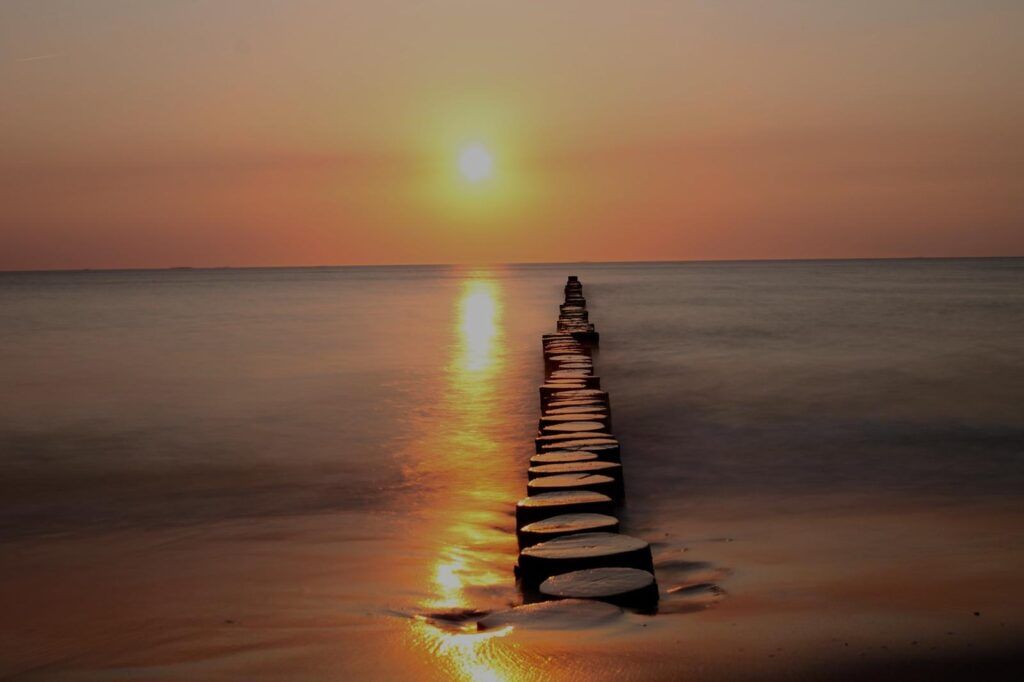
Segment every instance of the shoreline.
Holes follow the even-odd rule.
[[[4,674],[36,670],[13,679],[99,680],[116,672],[123,680],[196,674],[206,679],[278,679],[272,671],[288,670],[290,679],[308,678],[324,668],[370,673],[386,659],[378,677],[406,674],[433,680],[445,677],[427,642],[407,638],[433,588],[423,582],[422,563],[448,546],[446,515],[426,500],[415,514],[349,512],[230,522],[185,528],[120,532],[97,536],[53,538],[9,546],[2,572],[3,631],[20,633],[0,653]],[[688,514],[653,546],[659,579],[668,588],[718,572],[726,593],[711,605],[692,595],[693,611],[628,617],[595,627],[553,631],[522,629],[489,641],[480,656],[511,675],[532,671],[554,679],[679,679],[856,679],[867,671],[884,679],[957,678],[972,665],[998,672],[1024,644],[1019,609],[1021,591],[1012,566],[1022,564],[1021,549],[1000,580],[982,547],[997,547],[999,534],[1019,527],[1023,514],[1003,518],[1001,532],[993,519],[979,521],[990,537],[978,536],[979,519],[956,513],[914,519],[899,511],[821,520],[819,531],[773,516],[751,519],[751,501],[736,501],[724,509],[702,504],[702,514]],[[475,551],[473,574],[495,576],[471,590],[470,603],[498,611],[517,598],[507,571],[516,549],[507,500],[497,498],[473,514],[474,533],[499,525]],[[849,565],[850,532],[879,547],[911,542],[896,555],[882,554],[865,563]],[[387,548],[404,549],[408,559],[368,576],[362,567]],[[895,576],[889,568],[916,554],[926,563]],[[938,558],[932,546],[952,547],[939,574],[927,567]],[[631,519],[634,529],[668,512],[662,508]],[[946,535],[919,545],[937,523]],[[692,557],[715,556],[716,566],[695,565]],[[417,530],[422,539],[410,545],[406,539]],[[830,547],[816,540],[824,535],[835,538]],[[784,539],[807,535],[800,544]]]

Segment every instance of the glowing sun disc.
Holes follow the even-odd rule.
[[[492,175],[493,163],[491,155],[487,149],[481,144],[472,144],[461,151],[458,158],[458,166],[461,173],[468,181],[476,183],[488,178]]]

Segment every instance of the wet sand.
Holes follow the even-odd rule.
[[[50,538],[20,543],[5,559],[0,579],[4,619],[3,671],[17,679],[337,679],[354,676],[361,679],[857,679],[861,674],[950,678],[1020,658],[1023,548],[1018,537],[1024,515],[1008,503],[1005,508],[921,511],[890,509],[864,513],[871,500],[850,500],[844,510],[832,500],[766,500],[685,509],[687,521],[659,527],[654,557],[664,597],[657,617],[624,613],[608,621],[569,618],[480,633],[474,631],[477,615],[460,619],[462,608],[498,613],[519,600],[508,573],[517,552],[510,517],[497,509],[450,516],[345,513],[68,539]],[[405,557],[399,562],[380,563],[381,555]],[[850,546],[865,548],[864,554],[850,555]],[[821,510],[808,522],[807,509]]]

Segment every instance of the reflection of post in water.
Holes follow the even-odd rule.
[[[450,357],[447,363],[442,412],[444,424],[438,436],[431,440],[433,466],[444,472],[448,489],[438,497],[437,526],[431,531],[443,544],[430,571],[430,598],[421,605],[429,612],[471,610],[476,606],[469,592],[508,584],[505,566],[511,561],[507,535],[500,531],[500,509],[509,494],[494,435],[501,427],[505,412],[497,380],[504,365],[505,353],[501,322],[502,308],[500,283],[483,273],[471,273],[460,284]],[[510,627],[479,634],[471,621],[460,631],[455,618],[444,623],[452,627],[439,627],[440,619],[421,619],[414,621],[414,636],[430,651],[453,678],[468,680],[504,680],[509,678],[494,650],[493,639],[508,633]]]

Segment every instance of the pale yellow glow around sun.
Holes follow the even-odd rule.
[[[473,183],[478,183],[490,177],[493,170],[493,161],[490,152],[482,144],[477,143],[464,147],[458,156],[458,166],[461,173],[466,180]]]

